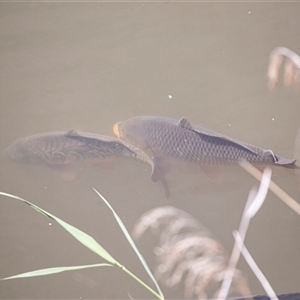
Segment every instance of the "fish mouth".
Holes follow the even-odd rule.
[[[119,123],[114,124],[113,129],[114,134],[118,137],[119,140],[121,136],[119,129],[119,126],[121,122],[117,122]]]

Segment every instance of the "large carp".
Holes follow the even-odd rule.
[[[208,176],[213,177],[210,171],[210,166],[215,165],[234,163],[245,160],[253,164],[270,165],[280,166],[288,168],[300,168],[294,164],[296,160],[284,158],[276,154],[271,150],[266,150],[234,139],[199,126],[192,125],[187,119],[183,118],[179,120],[164,117],[144,116],[134,117],[123,122],[116,123],[114,126],[114,132],[118,137],[123,139],[146,151],[147,149],[151,151],[154,158],[154,162],[159,162],[161,157],[167,156],[172,158],[199,164],[201,168]]]
[[[71,130],[66,132],[52,132],[40,134],[22,138],[16,141],[5,151],[12,160],[22,163],[43,163],[47,165],[53,170],[59,173],[60,176],[67,180],[75,180],[76,174],[71,167],[74,163],[85,160],[92,164],[101,165],[104,160],[117,157],[130,159],[148,164],[152,167],[151,179],[155,182],[161,179],[161,172],[158,170],[150,157],[140,149],[130,143],[121,141],[113,137],[83,132],[79,132],[75,130]]]

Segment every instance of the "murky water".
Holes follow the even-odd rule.
[[[112,124],[136,115],[159,115],[177,118],[184,116],[192,122],[261,147],[273,150],[282,156],[300,158],[299,148],[295,143],[300,122],[300,95],[293,90],[281,87],[274,93],[267,91],[266,74],[269,53],[276,46],[286,46],[299,53],[300,3],[115,3],[0,3],[0,17],[1,80],[0,91],[1,152],[18,138],[38,133],[76,128],[84,131],[112,135]],[[210,229],[229,252],[233,244],[232,230],[237,228],[249,190],[257,182],[238,167],[225,169],[223,184],[215,185],[197,170],[173,170],[168,178],[172,194],[170,199],[165,199],[161,185],[151,182],[149,168],[137,163],[125,162],[108,170],[85,166],[75,182],[64,182],[44,166],[17,165],[1,155],[1,190],[27,199],[95,237],[114,257],[148,282],[148,278],[120,231],[109,210],[93,191],[93,186],[108,199],[130,230],[140,215],[149,209],[166,204],[175,206],[191,213]],[[58,266],[97,263],[99,258],[75,241],[56,224],[19,202],[1,197],[1,215],[0,278],[36,269]],[[277,293],[299,292],[300,273],[299,242],[300,218],[270,192],[263,207],[251,224],[246,243],[249,250]],[[150,294],[119,270],[112,268],[70,272],[49,276],[0,282],[0,298],[60,299],[67,298],[128,298],[128,293],[134,298],[151,298]],[[299,185],[293,171],[277,168],[273,180],[299,202],[300,194]],[[241,260],[239,267],[247,275],[253,294],[265,293],[245,262]],[[182,288],[163,288],[167,298],[183,298]],[[138,246],[153,267],[153,254],[142,241]]]

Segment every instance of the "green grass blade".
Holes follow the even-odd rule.
[[[117,263],[115,259],[97,242],[94,238],[80,230],[73,226],[63,221],[58,218],[55,218],[55,220],[80,242],[85,246],[109,262],[113,264]]]
[[[98,267],[109,266],[113,267],[113,264],[101,263],[100,264],[86,265],[79,266],[59,267],[49,268],[38,270],[28,272],[12,276],[1,279],[0,280],[6,280],[20,278],[26,278],[38,276],[49,275],[53,274],[58,273],[69,271],[78,270],[82,269]]]
[[[101,246],[90,236],[78,229],[44,210],[30,202],[24,199],[14,195],[2,192],[0,192],[0,195],[16,199],[23,202],[42,214],[56,221],[73,236],[84,245],[91,250],[112,264],[98,264],[104,266],[113,266],[118,267],[124,271],[132,277],[148,290],[159,299],[164,299],[161,291],[159,295],[151,288],[117,261]],[[65,271],[68,271],[69,268],[73,269],[77,267],[59,267],[57,268],[53,268],[29,272],[5,278],[6,279],[23,278],[31,276],[38,276],[52,274]],[[126,231],[128,236],[130,236],[126,229],[124,225],[123,226]],[[95,191],[102,197],[96,190]],[[103,198],[106,202],[108,201]],[[122,223],[120,219],[118,220]]]
[[[120,227],[123,232],[129,243],[136,253],[146,271],[154,283],[162,299],[163,298],[164,300],[164,296],[156,280],[144,258],[138,249],[133,240],[122,221],[120,218],[109,203],[108,202],[95,188],[93,188],[94,190],[98,195],[106,204],[109,207],[118,223]]]
[[[25,203],[34,209],[48,217],[56,221],[66,230],[74,237],[85,246],[112,264],[116,264],[117,262],[96,240],[87,234],[73,226],[65,222],[53,215],[44,210],[30,202],[26,200],[16,196],[9,194],[1,192],[0,191],[0,195],[1,195],[13,198],[21,201]]]

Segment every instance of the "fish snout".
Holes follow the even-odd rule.
[[[3,156],[10,159],[14,159],[11,157],[10,151],[10,147],[6,148],[3,152]]]
[[[18,148],[19,145],[20,144],[15,142],[3,151],[3,154],[5,157],[17,162],[21,160],[20,155],[21,157],[20,152]]]
[[[121,134],[119,128],[119,127],[121,123],[122,122],[117,122],[119,123],[114,124],[113,129],[114,134],[118,137],[119,140],[121,136]]]

